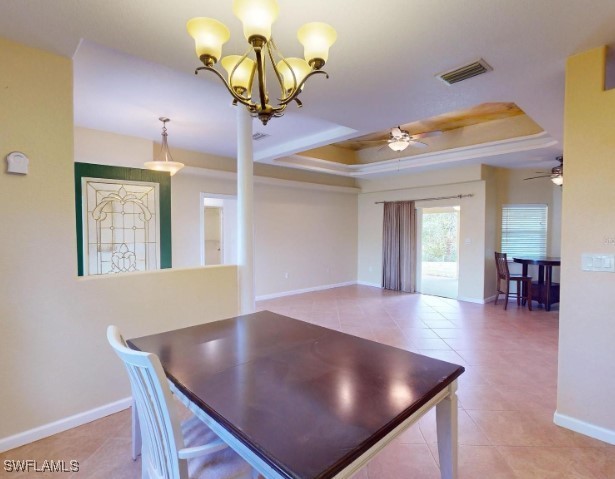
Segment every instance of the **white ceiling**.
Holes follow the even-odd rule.
[[[265,128],[255,119],[254,130],[272,135],[255,144],[256,159],[269,162],[310,148],[487,102],[515,102],[558,142],[562,139],[565,58],[596,46],[615,43],[615,0],[464,0],[391,0],[384,2],[337,0],[279,0],[280,16],[273,29],[277,45],[286,56],[303,56],[296,35],[297,28],[307,21],[325,21],[337,28],[338,41],[332,48],[326,68],[331,78],[317,76],[309,81],[301,97],[305,107],[298,111],[292,104],[283,118],[272,119]],[[232,15],[231,0],[183,0],[179,2],[127,0],[10,0],[0,5],[0,36],[74,58],[75,82],[75,123],[80,126],[158,140],[160,132],[159,116],[170,116],[169,143],[174,146],[231,157],[235,155],[235,113],[226,90],[212,74],[205,72],[195,78],[194,69],[200,66],[184,24],[194,16],[211,16],[224,22],[231,30],[231,41],[225,45],[225,53],[243,53],[245,45],[240,22]],[[483,57],[495,70],[451,87],[441,83],[434,75]],[[530,150],[524,155],[515,154],[515,165],[522,166],[544,162],[546,150]]]

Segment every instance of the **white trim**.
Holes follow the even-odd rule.
[[[553,420],[556,425],[560,426],[585,435],[610,444],[615,445],[615,431],[604,428],[560,413],[556,411]]]
[[[299,181],[260,176],[254,175],[254,184],[261,184],[282,186],[296,188],[354,194],[358,194],[362,191],[357,187],[341,186]],[[237,176],[235,172],[195,167],[184,167],[181,171],[187,174],[199,176],[205,176],[212,179],[219,179],[231,181],[235,181]],[[206,193],[206,196],[214,197],[216,195]]]
[[[347,127],[339,125],[334,125],[333,127],[323,132],[319,132],[286,142],[269,147],[259,151],[255,152],[254,158],[255,162],[264,163],[268,163],[281,156],[327,145],[338,141],[342,141],[350,138],[356,135],[357,131]]]
[[[302,155],[299,153],[278,158],[274,162],[278,165],[301,169],[351,177],[366,177],[377,174],[392,173],[424,167],[443,165],[481,158],[507,155],[515,153],[545,149],[557,145],[557,141],[544,132],[531,135],[448,149],[441,151],[437,151],[363,164],[347,165]]]
[[[373,287],[377,288],[382,289],[382,285],[378,283],[373,283],[365,281],[357,281],[356,284],[360,285]]]
[[[0,452],[4,452],[59,433],[93,421],[129,408],[132,403],[132,397],[129,397],[86,411],[47,424],[4,438],[0,438]]]
[[[486,304],[491,302],[495,300],[495,295],[492,296],[484,299],[468,297],[459,296],[456,298],[457,300],[467,302],[479,304]]]
[[[317,291],[325,290],[339,287],[355,285],[358,282],[354,281],[349,281],[335,284],[323,285],[301,289],[282,292],[262,295],[256,297],[256,301],[272,299],[300,294]]]

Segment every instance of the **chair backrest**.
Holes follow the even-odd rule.
[[[508,280],[510,277],[507,258],[507,254],[503,253],[495,252],[495,257],[497,277],[498,280]]]
[[[138,413],[143,445],[142,456],[144,476],[153,479],[183,479],[188,477],[186,461],[179,460],[178,452],[184,445],[181,429],[172,404],[172,395],[165,374],[158,357],[154,354],[136,351],[127,346],[117,327],[109,326],[107,330],[107,339],[126,367]]]

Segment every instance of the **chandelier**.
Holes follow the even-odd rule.
[[[309,77],[319,73],[328,76],[322,69],[328,58],[329,47],[336,41],[336,31],[327,24],[318,22],[308,23],[298,30],[297,36],[304,49],[304,58],[284,58],[278,49],[271,35],[271,27],[278,15],[277,0],[233,0],[233,13],[242,21],[244,35],[250,46],[243,55],[231,55],[221,58],[222,45],[230,39],[230,32],[225,25],[214,19],[202,17],[192,18],[187,24],[188,33],[194,38],[196,46],[196,54],[204,66],[196,69],[195,74],[202,70],[211,71],[220,78],[233,98],[233,105],[240,103],[246,106],[253,117],[258,117],[265,126],[272,117],[281,117],[288,104],[295,101],[300,108],[302,104],[298,97]],[[268,59],[280,89],[280,93],[275,102],[271,102],[266,86],[266,67]],[[226,72],[227,78],[213,67],[219,61]],[[256,73],[258,96],[252,98],[253,82]]]
[[[166,123],[171,121],[170,119],[165,117],[160,117],[159,119],[163,124],[161,136],[162,136],[161,147],[158,157],[153,161],[145,162],[144,164],[145,168],[153,170],[169,172],[171,177],[172,176],[185,166],[183,163],[173,161],[173,159],[169,150],[167,139],[168,135],[167,132]]]

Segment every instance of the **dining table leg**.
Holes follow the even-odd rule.
[[[456,392],[457,386],[457,381],[455,381],[448,386],[449,390],[449,395],[439,402],[436,406],[437,438],[441,479],[457,479],[458,467],[458,408]]]

